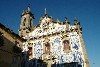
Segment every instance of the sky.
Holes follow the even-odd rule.
[[[21,12],[22,14],[23,10],[26,10],[28,5],[29,3],[30,5],[31,11],[34,15],[35,18],[33,24],[36,25],[37,25],[39,20],[44,14],[44,10],[45,8],[47,9],[47,13],[48,15],[53,17],[54,20],[59,19],[62,23],[65,19],[66,16],[72,25],[74,23],[74,19],[76,16],[78,20],[81,24],[83,30],[82,34],[83,32],[83,37],[85,46],[87,53],[90,65],[90,67],[100,67],[100,48],[99,50],[100,46],[100,0],[8,0],[10,1],[6,0],[0,0],[0,23],[4,24],[7,27],[11,29],[16,33],[18,34],[18,30],[20,25],[21,17]]]

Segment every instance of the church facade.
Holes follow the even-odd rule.
[[[75,18],[74,23],[72,26],[66,17],[66,20],[64,22],[60,22],[58,19],[55,21],[54,22],[53,18],[46,13],[46,9],[45,8],[44,16],[40,18],[38,25],[34,26],[31,25],[33,25],[32,23],[34,20],[34,15],[31,13],[30,8],[28,5],[28,9],[24,12],[22,13],[21,18],[21,22],[19,32],[19,36],[27,40],[23,43],[22,47],[23,58],[23,62],[22,66],[25,67],[90,67],[89,64],[86,52],[84,45],[83,39],[82,36],[82,27],[80,26],[80,22],[76,19]]]

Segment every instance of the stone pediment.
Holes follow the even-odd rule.
[[[32,38],[36,38],[49,35],[58,34],[59,33],[60,35],[60,33],[68,31],[69,30],[68,26],[69,28],[69,22],[60,22],[59,20],[55,21],[53,21],[51,17],[47,16],[43,16],[40,20],[38,25],[34,27],[34,29],[30,34],[29,32],[29,37]]]

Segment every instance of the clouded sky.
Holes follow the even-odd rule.
[[[20,25],[21,15],[22,11],[27,9],[28,4],[30,4],[31,11],[34,15],[35,19],[33,23],[35,25],[37,25],[39,20],[44,14],[44,10],[46,7],[47,11],[47,14],[53,17],[54,20],[58,19],[63,22],[65,19],[66,16],[69,20],[72,25],[74,22],[74,17],[77,17],[80,22],[83,29],[83,37],[85,45],[87,51],[88,59],[89,57],[89,62],[91,67],[99,67],[100,65],[100,38],[99,40],[100,36],[100,0],[2,0],[2,1],[0,0],[0,23],[4,24],[5,26],[10,28],[11,29],[16,33],[18,33],[19,25]]]

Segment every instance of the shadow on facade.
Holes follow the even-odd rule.
[[[19,53],[21,52],[21,49],[17,47],[16,46],[17,42],[13,43],[6,38],[5,37],[1,37],[1,40],[3,38],[2,42],[0,44],[1,45],[0,48],[0,54],[1,52],[0,57],[0,67],[47,67],[48,63],[43,61],[44,60],[34,58],[30,60],[29,60],[27,52],[22,52],[21,55],[15,55],[14,53],[18,54]],[[55,63],[50,66],[52,67],[82,67],[80,64],[79,66],[77,62],[73,62],[71,63],[65,63],[59,64]],[[7,48],[7,50],[4,49]],[[6,44],[5,42],[6,40]],[[12,49],[12,53],[11,51]]]
[[[21,49],[19,48],[15,45],[15,42],[10,41],[10,39],[5,38],[8,36],[1,36],[1,33],[0,35],[0,67],[14,67],[11,65],[15,65],[15,67],[19,67],[17,66],[21,63],[18,62],[14,63],[16,61],[20,61],[20,58],[19,57],[21,56],[16,54],[22,51],[18,49]],[[10,37],[9,36],[9,38],[10,38]],[[13,39],[13,41],[14,41],[14,40]],[[16,50],[16,48],[17,48],[17,49]],[[18,59],[17,60],[17,58],[18,58]]]
[[[27,52],[23,52],[22,54],[22,58],[21,67],[47,67],[47,63],[45,62],[42,61],[44,60],[34,58],[30,60],[28,58]]]
[[[27,52],[23,52],[22,55],[23,60],[22,58],[22,60],[21,67],[48,67],[48,63],[44,62],[42,61],[44,60],[33,58],[35,59],[28,60],[28,57]],[[79,65],[78,62],[74,62],[70,63],[65,63],[59,64],[55,63],[50,66],[52,67],[82,67],[82,65]]]

